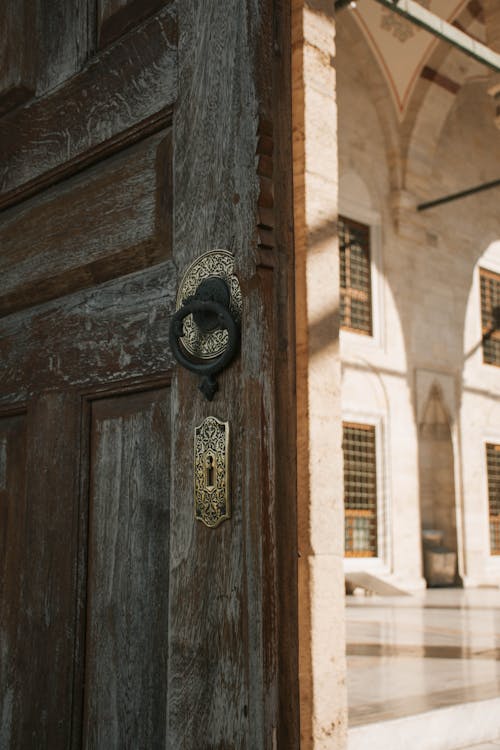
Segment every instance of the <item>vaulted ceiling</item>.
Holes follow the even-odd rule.
[[[373,0],[359,0],[351,4],[350,11],[357,22],[379,62],[389,85],[396,109],[400,118],[404,118],[414,88],[420,76],[432,80],[440,75],[442,87],[453,89],[456,82],[429,64],[438,46],[444,44],[425,31]],[[483,10],[480,0],[419,0],[420,4],[442,18],[452,23],[480,41],[485,41],[485,34]],[[462,79],[467,74],[468,58],[463,55],[463,65],[457,76]],[[470,71],[477,74],[482,68],[475,62]]]

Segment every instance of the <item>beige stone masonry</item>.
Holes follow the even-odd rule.
[[[293,2],[293,58],[294,187],[296,255],[298,462],[299,541],[299,640],[301,715],[301,750],[342,750],[346,742],[346,722],[343,547],[343,515],[340,392],[338,244],[337,237],[337,146],[334,53],[333,2]]]

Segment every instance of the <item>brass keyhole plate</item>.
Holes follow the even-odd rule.
[[[234,257],[229,251],[217,249],[208,252],[200,256],[188,267],[180,284],[176,301],[176,311],[182,307],[184,300],[194,295],[201,282],[210,278],[222,278],[226,283],[230,293],[230,299],[229,308],[235,320],[239,323],[241,319],[242,307],[242,295],[238,279],[234,274]],[[219,356],[226,349],[228,342],[228,331],[220,328],[204,332],[196,324],[191,314],[184,319],[184,334],[180,340],[183,347],[188,353],[202,360],[209,360]]]
[[[199,426],[195,427],[194,444],[194,491],[195,517],[211,529],[217,526],[224,520],[229,518],[231,513],[229,491],[228,453],[229,449],[229,422],[223,422],[212,416],[208,416]]]

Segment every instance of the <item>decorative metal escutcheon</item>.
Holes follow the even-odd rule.
[[[242,301],[241,289],[237,278],[234,274],[234,256],[226,250],[214,250],[206,253],[195,260],[187,269],[179,287],[176,303],[176,311],[171,320],[169,337],[172,353],[180,364],[202,377],[200,389],[208,400],[212,399],[217,390],[216,375],[229,365],[239,350]]]
[[[195,517],[209,527],[214,528],[231,516],[229,489],[228,455],[229,445],[229,422],[223,422],[212,416],[208,416],[199,426],[195,427],[194,446],[194,489]]]

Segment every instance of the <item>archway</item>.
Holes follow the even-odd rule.
[[[424,575],[429,585],[447,584],[452,585],[457,583],[457,524],[454,455],[450,423],[440,386],[435,382],[431,388],[418,430],[419,450],[419,475],[421,526],[424,551]],[[436,570],[436,561],[440,561],[438,570]]]

